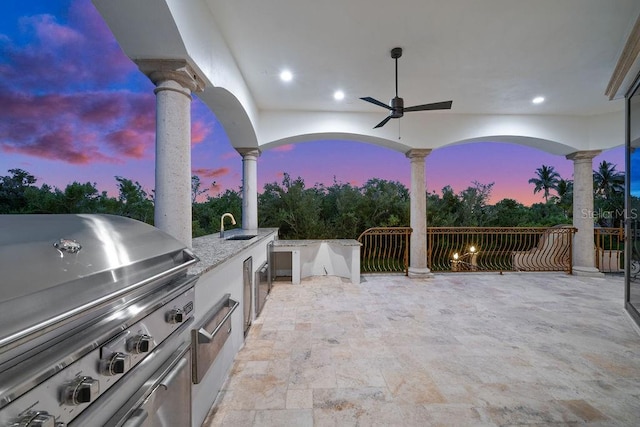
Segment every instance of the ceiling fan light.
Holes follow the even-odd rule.
[[[344,99],[345,95],[343,91],[339,90],[336,90],[333,95],[334,99],[339,101]]]

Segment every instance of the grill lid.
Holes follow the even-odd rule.
[[[168,274],[172,277],[185,274],[188,266],[198,260],[183,243],[152,226],[132,219],[110,215],[79,214],[75,215],[0,215],[0,270],[1,274],[0,311],[0,322],[3,326],[0,336],[0,354],[3,345],[15,339],[16,335],[29,335],[24,331],[49,320],[52,325],[76,310],[122,294],[147,283],[148,279]]]

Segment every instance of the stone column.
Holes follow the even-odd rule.
[[[246,230],[258,230],[258,225],[257,189],[257,159],[260,155],[260,150],[256,148],[236,148],[243,158],[243,174],[242,197],[242,228]]]
[[[191,247],[192,243],[191,176],[191,120],[190,113],[191,93],[203,89],[203,81],[184,60],[138,60],[137,64],[142,72],[146,74],[156,86],[156,155],[155,182],[155,209],[154,218],[155,226]]]
[[[410,278],[414,278],[418,279],[431,277],[433,275],[427,265],[427,240],[426,233],[427,229],[426,216],[426,191],[425,168],[425,157],[430,154],[431,149],[412,149],[405,154],[410,159],[411,167],[410,210],[410,224],[413,229],[410,244],[410,262],[408,274]]]
[[[583,276],[603,276],[595,266],[594,219],[593,176],[592,159],[600,153],[600,149],[590,151],[580,151],[569,154],[566,158],[573,161],[574,165],[573,214],[573,226],[578,230],[574,236],[572,252],[573,256],[573,274]]]

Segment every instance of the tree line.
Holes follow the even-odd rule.
[[[306,239],[356,238],[367,228],[385,226],[410,226],[410,204],[409,191],[401,182],[372,178],[361,186],[334,181],[332,185],[317,184],[308,187],[302,178],[294,178],[285,173],[281,182],[267,183],[258,197],[259,227],[279,227],[281,237],[288,239]],[[546,202],[527,207],[513,199],[503,199],[492,205],[488,204],[494,183],[485,184],[474,181],[471,186],[457,193],[448,185],[438,193],[434,191],[427,194],[427,221],[430,226],[488,226],[505,227],[528,226],[547,226],[572,223],[572,201],[573,183],[560,177],[553,167],[543,165],[529,182],[534,185],[534,193],[542,192]],[[99,191],[94,183],[73,182],[63,190],[44,184],[37,186],[35,177],[23,169],[10,169],[8,176],[0,176],[0,214],[31,213],[100,213],[122,215],[153,224],[153,191],[147,193],[139,183],[123,177],[116,176],[118,197],[109,196],[106,191]],[[209,196],[202,203],[196,200],[209,190],[202,187],[199,177],[193,176],[192,181],[193,237],[214,233],[218,230],[221,214],[231,212],[241,226],[242,191],[229,189],[215,197]],[[608,215],[593,215],[600,226],[620,226],[624,207],[624,174],[616,171],[616,166],[603,160],[594,174],[594,210]]]
[[[36,214],[99,213],[119,215],[129,217],[152,224],[153,220],[154,207],[152,196],[146,192],[139,183],[119,176],[115,177],[117,183],[118,197],[110,197],[106,191],[99,191],[96,187],[96,183],[87,183],[74,182],[70,184],[63,190],[44,184],[38,187],[36,178],[28,172],[22,169],[10,169],[8,176],[0,176],[0,214]]]

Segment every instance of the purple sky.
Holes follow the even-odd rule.
[[[8,169],[23,168],[37,177],[39,184],[47,183],[62,189],[71,182],[95,182],[99,190],[106,190],[115,195],[116,175],[139,181],[149,193],[154,185],[155,97],[152,84],[121,51],[110,31],[89,0],[58,0],[54,1],[4,1],[0,18],[0,175],[6,175]],[[495,182],[492,203],[507,197],[528,204],[543,201],[542,193],[532,194],[533,186],[527,182],[542,164],[554,166],[564,179],[571,179],[572,163],[564,158],[523,146],[495,143],[478,143],[440,148],[427,157],[427,188],[438,193],[446,184],[459,191],[477,181],[484,183]],[[408,186],[410,179],[409,162],[402,153],[362,143],[339,141],[316,141],[265,151],[259,159],[258,173],[259,189],[267,182],[280,182],[284,171],[295,177],[301,176],[309,187],[319,182],[329,185],[335,180],[360,185],[373,177],[399,181]],[[215,195],[227,188],[239,189],[241,182],[241,158],[228,141],[224,130],[204,104],[195,97],[192,106],[192,167],[205,186],[217,183],[207,194]],[[624,148],[619,147],[596,157],[594,165],[605,159],[616,164],[618,170],[624,170]]]

